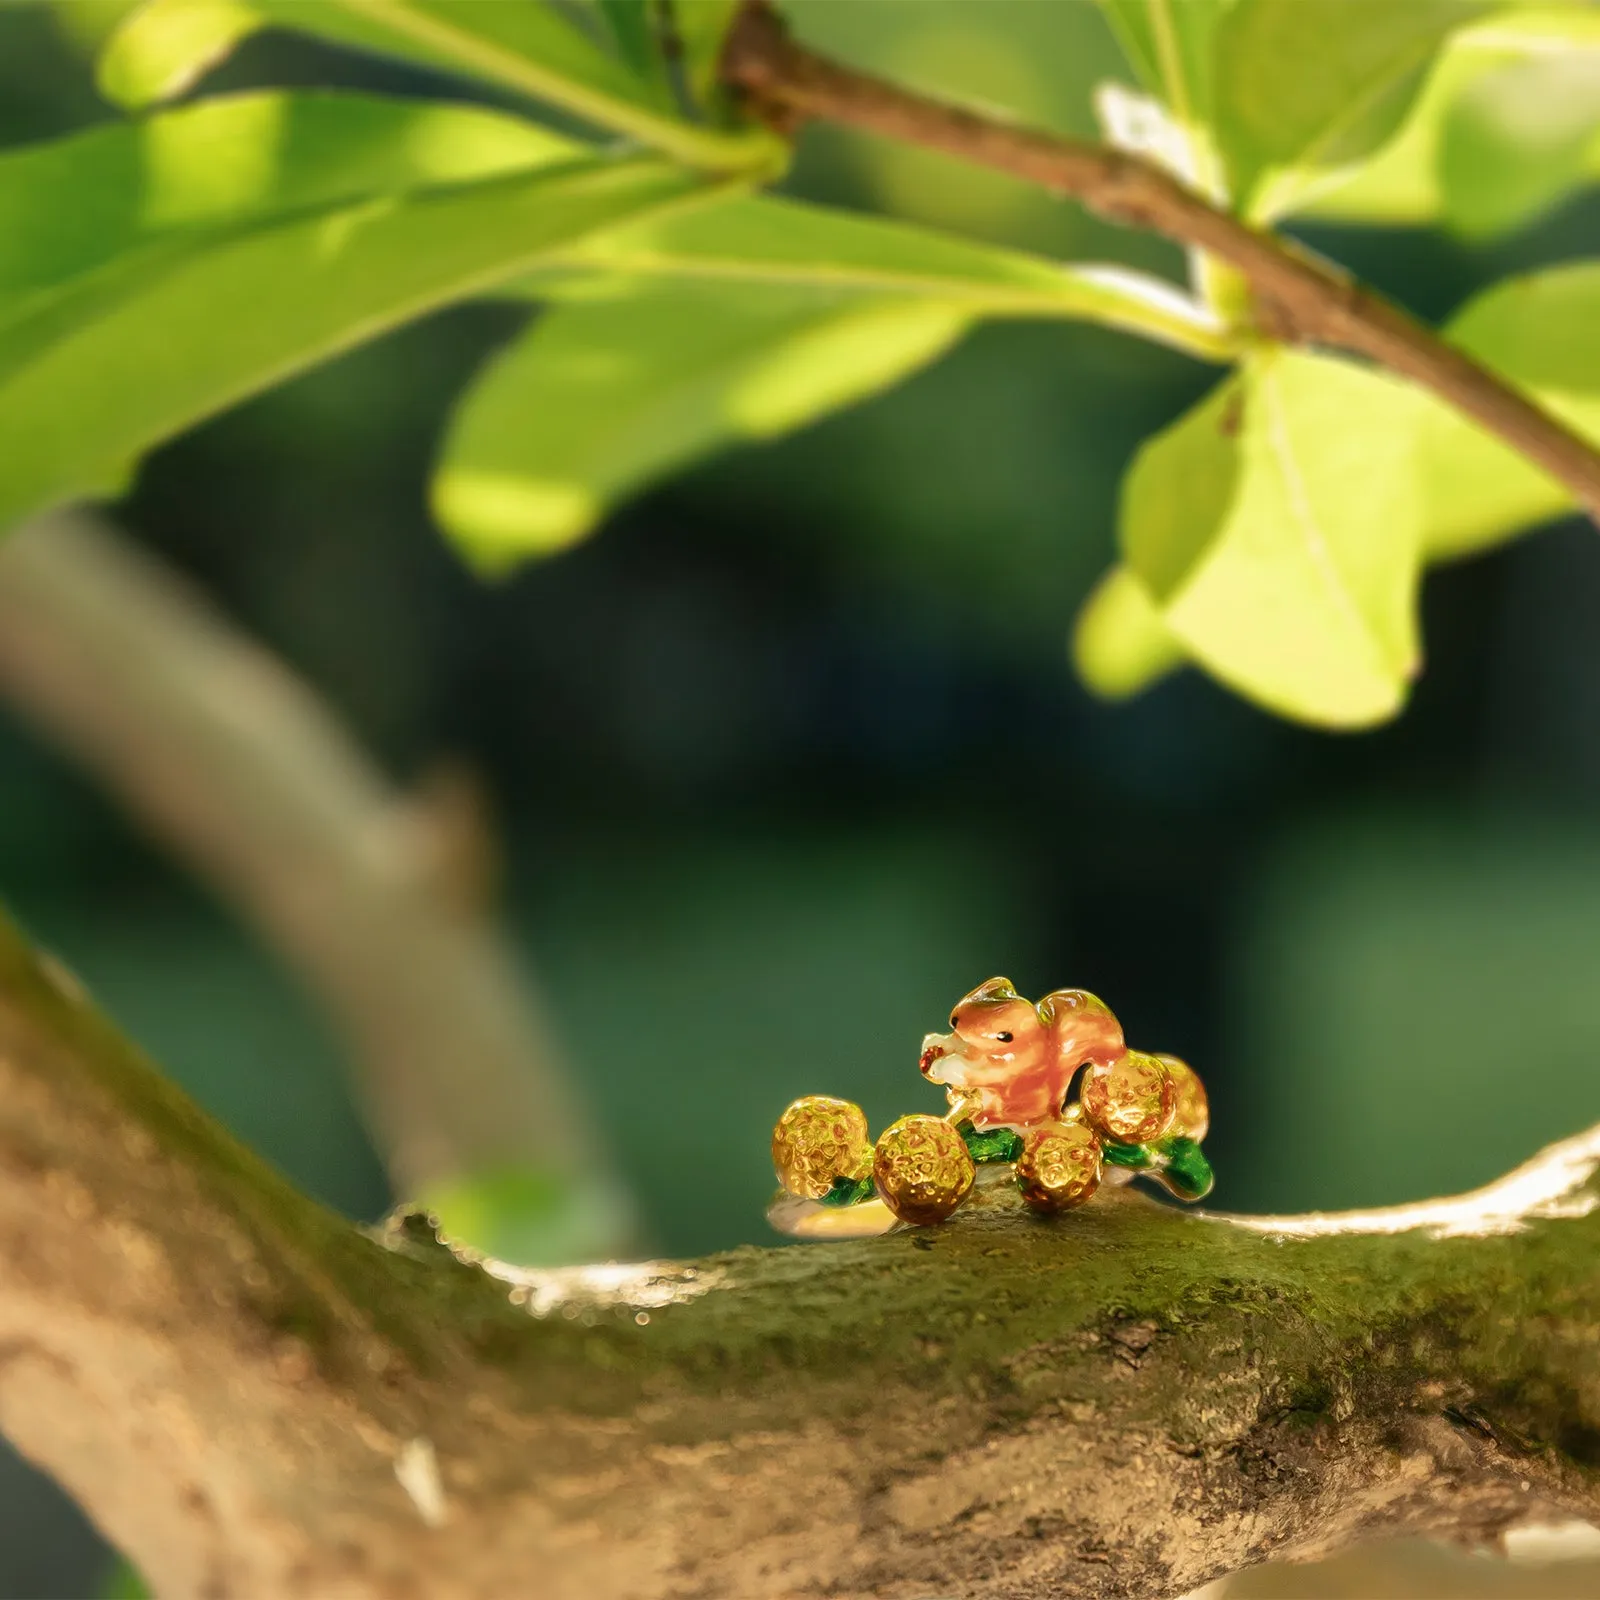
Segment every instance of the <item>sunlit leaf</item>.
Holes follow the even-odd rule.
[[[688,86],[697,100],[704,102],[711,98],[716,85],[716,73],[728,31],[738,11],[741,0],[671,0],[674,21],[683,52],[683,69]]]
[[[615,43],[619,56],[643,82],[661,82],[661,60],[651,16],[654,0],[594,0]]]
[[[108,215],[123,207],[123,250],[107,256],[92,227],[45,226],[59,206],[25,153],[1,162],[0,290],[0,524],[101,485],[142,451],[231,403],[427,310],[526,271],[588,231],[704,191],[703,183],[659,158],[591,158],[464,183],[312,203],[263,221],[249,211],[272,188],[275,168],[242,167],[219,189],[216,172],[175,158],[169,117],[121,131],[125,148],[87,147],[115,178],[99,199]],[[229,225],[143,231],[149,206],[181,216],[222,216]],[[255,108],[279,102],[293,122],[294,98],[262,96],[246,102]],[[331,165],[312,165],[324,194]],[[41,160],[58,161],[60,146],[47,148]]]
[[[1284,715],[1332,726],[1360,726],[1384,719],[1398,709],[1417,661],[1415,594],[1419,564],[1413,392],[1385,377],[1331,358],[1273,349],[1256,356],[1187,415],[1140,450],[1124,487],[1120,532],[1125,560],[1158,605],[1163,622],[1187,651],[1230,686]]]
[[[145,0],[110,34],[97,63],[96,84],[108,100],[135,111],[180,95],[264,23],[260,13],[242,0]]]
[[[1237,200],[1249,214],[1260,219],[1287,209],[1315,171],[1354,161],[1378,148],[1399,126],[1422,84],[1426,69],[1444,39],[1494,8],[1493,0],[1383,0],[1383,4],[1360,4],[1345,0],[1237,0],[1218,24],[1215,102],[1219,143]]]
[[[1474,213],[1474,172],[1462,146],[1448,158],[1449,127],[1481,151],[1492,140],[1483,176],[1487,192],[1495,195],[1496,227],[1518,226],[1578,184],[1600,180],[1600,148],[1589,142],[1583,163],[1573,163],[1557,139],[1554,163],[1537,145],[1547,135],[1538,133],[1526,159],[1498,143],[1501,135],[1520,137],[1507,121],[1517,121],[1517,108],[1507,104],[1507,93],[1539,123],[1551,118],[1527,99],[1547,71],[1557,80],[1554,110],[1562,124],[1571,126],[1571,66],[1600,51],[1600,7],[1571,7],[1500,12],[1453,35],[1430,69],[1425,85],[1397,134],[1368,160],[1331,173],[1293,198],[1293,209],[1331,220],[1411,225],[1445,221],[1466,231],[1485,231],[1488,222]],[[1455,199],[1446,199],[1445,161],[1455,167]],[[1488,87],[1503,71],[1512,73],[1509,92]],[[1483,93],[1482,114],[1457,107]],[[1537,69],[1523,77],[1523,66]]]
[[[664,106],[660,85],[637,74],[544,0],[249,0],[269,20],[358,48],[392,53],[420,63],[473,76],[535,98],[697,164],[776,171],[784,156],[781,142],[759,127],[738,134],[682,120]]]
[[[670,469],[738,441],[773,437],[883,388],[941,354],[968,326],[969,313],[929,300],[806,293],[783,289],[688,286],[645,293],[619,303],[562,306],[548,312],[486,372],[456,413],[432,491],[436,514],[474,559],[490,566],[563,547],[590,530],[610,506]]]
[[[1073,317],[1128,329],[1207,359],[1225,360],[1234,349],[1210,312],[1163,281],[1118,267],[1060,264],[1012,250],[967,241],[926,228],[773,197],[737,198],[704,212],[665,217],[591,237],[567,256],[604,272],[910,293],[966,302],[986,315]]]
[[[49,4],[55,29],[79,52],[90,58],[121,23],[144,0],[30,0],[30,3]]]
[[[1215,83],[1215,39],[1219,21],[1235,0],[1100,0],[1113,30],[1143,86],[1165,101],[1182,124],[1207,123],[1213,115]]]
[[[1573,263],[1497,284],[1472,301],[1446,329],[1450,339],[1533,395],[1538,401],[1600,446],[1600,262]],[[1571,509],[1572,494],[1516,452],[1440,402],[1423,403],[1422,452],[1425,550],[1430,559],[1442,559],[1482,549]]]
[[[1445,219],[1456,230],[1472,239],[1503,233],[1532,220],[1600,170],[1600,49],[1540,55],[1484,74],[1468,86],[1450,108],[1442,132],[1438,171]]]
[[[526,1166],[481,1173],[434,1185],[416,1196],[416,1203],[437,1218],[440,1232],[451,1241],[514,1265],[554,1266],[591,1261],[605,1254],[630,1221],[610,1192],[596,1187],[576,1188],[569,1178]]]
[[[25,312],[24,290],[64,289],[76,277],[173,236],[194,243],[204,231],[232,231],[297,211],[403,191],[527,171],[580,157],[584,149],[520,119],[473,108],[345,93],[316,92],[300,94],[258,93],[213,99],[162,113],[137,124],[106,124],[65,139],[0,153],[0,329]]]
[[[1137,693],[1184,662],[1184,651],[1164,622],[1146,586],[1125,566],[1114,566],[1097,584],[1080,611],[1072,637],[1072,658],[1081,679],[1091,691],[1107,699],[1122,699]]]
[[[1137,95],[1112,82],[1099,84],[1094,97],[1096,114],[1108,142],[1154,161],[1222,206],[1230,201],[1229,186],[1215,142],[1213,104],[1216,27],[1232,0],[1104,0],[1103,6],[1140,80],[1152,90],[1152,96]],[[1243,298],[1237,274],[1211,253],[1189,249],[1189,275],[1199,298],[1229,321],[1242,320]]]

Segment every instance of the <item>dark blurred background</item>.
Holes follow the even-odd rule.
[[[1430,577],[1424,595],[1427,670],[1404,717],[1377,733],[1333,737],[1277,722],[1188,671],[1126,706],[1096,704],[1072,678],[1064,644],[1076,606],[1112,554],[1117,479],[1137,442],[1204,392],[1213,372],[1097,329],[1028,325],[983,330],[926,376],[791,440],[710,463],[632,506],[582,548],[493,586],[472,578],[428,524],[425,469],[454,395],[525,313],[474,305],[433,317],[219,419],[154,456],[118,516],[315,685],[399,780],[414,780],[443,758],[470,764],[492,794],[507,862],[503,910],[641,1201],[655,1248],[680,1254],[764,1241],[770,1123],[795,1093],[826,1090],[861,1100],[873,1123],[936,1104],[912,1068],[917,1042],[965,988],[1002,971],[1029,994],[1072,983],[1106,996],[1137,1043],[1191,1059],[1213,1091],[1216,1204],[1245,1210],[1374,1204],[1472,1186],[1600,1114],[1600,539],[1575,521]],[[392,1200],[352,1103],[335,1041],[288,976],[63,759],[0,719],[0,894],[186,1087],[307,1188],[361,1218]],[[789,8],[810,39],[924,86],[988,99],[1067,131],[1090,131],[1089,88],[1122,68],[1091,4],[799,0]],[[1073,208],[932,157],[818,133],[806,141],[793,188],[1047,251],[1179,271],[1176,251],[1095,224]],[[1600,204],[1590,197],[1497,248],[1470,249],[1431,232],[1306,230],[1311,241],[1432,319],[1502,273],[1600,248]],[[85,61],[97,5],[86,0],[62,22],[40,7],[0,6],[0,141],[19,144],[106,117]],[[97,1593],[111,1560],[55,1492],[12,1463],[0,1481],[0,1595]],[[211,84],[306,81],[437,93],[439,83],[266,37]]]

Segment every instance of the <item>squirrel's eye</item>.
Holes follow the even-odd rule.
[[[950,1020],[950,1028],[955,1029],[958,1025],[959,1017],[959,1013],[952,1013]]]
[[[996,1035],[998,1041],[1004,1043],[1012,1042],[1013,1036],[1012,1032],[1008,1031],[1003,1031]]]

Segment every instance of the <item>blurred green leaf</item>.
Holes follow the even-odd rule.
[[[258,93],[209,100],[162,113],[137,124],[106,124],[66,139],[0,153],[0,335],[37,309],[28,292],[77,293],[84,275],[163,243],[198,245],[205,236],[239,231],[288,214],[387,194],[527,171],[576,158],[584,149],[520,119],[472,108],[344,93],[314,92],[302,94]]]
[[[1119,521],[1122,546],[1130,568],[1159,603],[1182,584],[1202,557],[1230,510],[1243,464],[1237,437],[1244,403],[1244,378],[1237,373],[1218,385],[1193,409],[1142,447],[1123,483]]]
[[[1271,349],[1258,355],[1178,422],[1143,446],[1125,483],[1120,520],[1122,551],[1176,639],[1219,679],[1275,711],[1313,723],[1353,727],[1380,721],[1398,709],[1418,659],[1414,605],[1419,563],[1414,441],[1417,414],[1412,391],[1387,378],[1332,358]]]
[[[652,85],[667,105],[671,99],[665,93],[665,79],[662,72],[662,61],[651,16],[653,0],[594,0],[621,58],[641,81]]]
[[[107,1580],[101,1594],[101,1600],[151,1600],[151,1592],[136,1568],[125,1559],[120,1559]]]
[[[619,303],[562,306],[545,313],[528,333],[490,366],[456,413],[432,489],[439,520],[477,562],[495,566],[563,547],[589,531],[612,504],[668,470],[736,441],[773,437],[885,387],[941,354],[968,327],[970,311],[926,299],[805,294],[790,290],[687,286],[645,293]]]
[[[1214,96],[1214,44],[1219,21],[1235,0],[1100,0],[1113,31],[1143,85],[1166,102],[1180,122],[1190,126],[1212,120]]]
[[[433,492],[438,518],[480,562],[497,563],[563,547],[590,530],[612,504],[676,465],[740,440],[773,436],[885,386],[939,354],[978,316],[1075,317],[1135,330],[1217,360],[1229,347],[1209,315],[1163,282],[1112,268],[1070,267],[900,224],[768,197],[738,197],[714,208],[612,229],[559,254],[559,271],[587,264],[597,274],[590,285],[537,274],[520,288],[534,298],[555,292],[563,302],[489,372],[458,414]]]
[[[741,0],[671,0],[673,17],[683,53],[683,69],[690,92],[703,104],[712,98],[717,84],[717,70],[727,33],[738,11]]]
[[[1590,179],[1600,165],[1600,50],[1574,50],[1545,54],[1485,73],[1465,88],[1447,113],[1440,143],[1439,174],[1444,216],[1453,228],[1468,238],[1480,239],[1511,230],[1537,217]]]
[[[260,13],[241,0],[145,0],[122,21],[106,42],[96,65],[96,85],[109,100],[129,110],[138,110],[180,95],[264,23]]]
[[[1424,71],[1446,37],[1494,8],[1494,0],[1386,0],[1381,4],[1355,4],[1348,0],[1236,0],[1218,24],[1216,106],[1219,143],[1240,208],[1258,220],[1283,212],[1315,171],[1353,162],[1377,149],[1399,126],[1422,84]]]
[[[1600,445],[1600,261],[1574,262],[1496,284],[1468,304],[1446,328],[1451,340],[1518,385],[1588,438]],[[1573,496],[1525,458],[1439,402],[1420,397],[1424,548],[1429,559],[1445,559],[1485,548],[1571,509]]]
[[[483,291],[593,229],[706,192],[705,184],[658,157],[594,158],[437,189],[362,197],[216,235],[179,229],[132,247],[63,283],[8,298],[0,318],[0,433],[8,442],[0,467],[0,525],[99,485],[138,453],[231,403],[439,305]],[[8,219],[28,243],[10,266],[26,280],[40,270],[31,218],[12,205]],[[83,241],[70,233],[45,242],[57,251],[84,255]],[[47,210],[60,207],[34,184],[34,198]],[[128,137],[146,135],[159,118]]]
[[[1159,610],[1145,585],[1124,565],[1114,566],[1099,582],[1081,608],[1072,637],[1073,661],[1082,680],[1092,692],[1106,699],[1124,699],[1139,692],[1181,664],[1186,654],[1162,621]]]
[[[1452,320],[1447,329],[1451,341],[1535,393],[1600,394],[1600,259],[1571,262],[1519,277],[1502,280],[1474,298]]]
[[[563,257],[608,272],[912,293],[965,302],[987,315],[1073,317],[1133,331],[1205,359],[1228,360],[1234,348],[1209,312],[1162,280],[1114,266],[1064,265],[1020,252],[964,240],[926,228],[773,197],[739,197],[711,209],[624,226],[586,240]]]
[[[1229,183],[1216,147],[1214,124],[1215,46],[1218,23],[1235,0],[1101,0],[1102,7],[1136,74],[1157,100],[1124,93],[1115,83],[1102,83],[1095,93],[1095,109],[1107,140],[1156,162],[1221,206],[1230,203]],[[1189,249],[1189,276],[1198,297],[1228,323],[1249,322],[1248,292],[1236,272],[1207,251]]]
[[[55,29],[75,51],[92,58],[104,42],[129,13],[138,7],[145,0],[33,0],[49,5]]]
[[[1600,7],[1570,7],[1502,11],[1453,35],[1430,69],[1425,85],[1398,133],[1367,162],[1328,175],[1324,183],[1301,191],[1292,208],[1329,220],[1412,225],[1443,221],[1464,206],[1452,224],[1468,232],[1475,226],[1475,174],[1461,147],[1452,159],[1455,170],[1456,200],[1446,200],[1444,171],[1448,130],[1485,150],[1485,193],[1508,192],[1497,204],[1501,227],[1517,226],[1576,186],[1600,178],[1600,148],[1590,141],[1584,162],[1576,167],[1560,155],[1553,165],[1539,150],[1545,113],[1535,104],[1539,82],[1548,73],[1557,80],[1555,110],[1568,122],[1570,62],[1585,60],[1600,49]],[[1523,137],[1511,123],[1525,114],[1533,120],[1531,160],[1520,160],[1516,149],[1500,146],[1499,139]],[[1495,91],[1485,82],[1510,71],[1510,88]],[[1481,92],[1486,98],[1479,110],[1456,108]],[[1526,77],[1518,70],[1525,65],[1539,68]],[[1549,180],[1558,171],[1561,188]]]
[[[268,19],[345,45],[392,53],[433,66],[471,75],[533,97],[609,129],[629,135],[691,164],[776,172],[786,155],[782,142],[761,127],[735,133],[681,120],[665,105],[661,89],[612,56],[544,0],[513,4],[500,0],[250,0]]]
[[[518,1265],[559,1266],[591,1261],[613,1248],[622,1226],[613,1209],[597,1203],[594,1195],[577,1192],[562,1179],[532,1168],[514,1168],[472,1175],[439,1185],[417,1197],[417,1204],[437,1216],[441,1231],[449,1238],[496,1259]]]

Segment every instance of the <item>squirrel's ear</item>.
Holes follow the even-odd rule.
[[[1010,980],[1004,977],[995,977],[988,980],[967,994],[958,1004],[963,1005],[976,1002],[1004,1000],[1012,1000],[1020,998]]]

